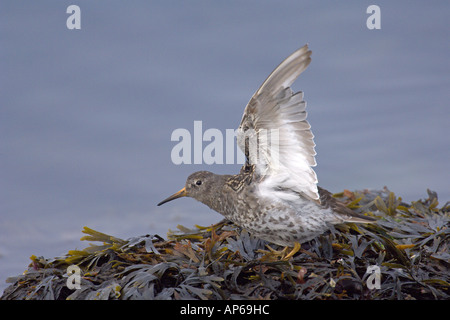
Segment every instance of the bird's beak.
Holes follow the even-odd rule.
[[[176,193],[169,197],[157,204],[157,206],[159,206],[167,202],[174,200],[178,198],[187,196],[186,188],[184,188],[182,189]]]

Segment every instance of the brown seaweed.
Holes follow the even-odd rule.
[[[364,225],[349,224],[341,225],[307,243],[303,244],[293,256],[289,256],[282,248],[253,237],[246,231],[225,220],[211,226],[187,228],[179,225],[176,231],[169,231],[167,239],[154,235],[145,235],[123,240],[85,227],[82,232],[87,235],[81,239],[101,244],[92,244],[83,250],[71,250],[65,256],[49,259],[33,256],[30,264],[24,274],[8,279],[11,284],[3,293],[2,299],[198,299],[206,300],[241,299],[300,299],[323,300],[358,299],[370,300],[385,299],[432,299],[443,300],[449,298],[450,281],[449,268],[450,264],[449,239],[450,207],[447,203],[440,208],[436,192],[428,191],[428,198],[407,204],[386,189],[379,191],[345,191],[335,195],[357,212],[363,212],[378,219],[376,224]],[[67,269],[70,265],[78,265],[80,272],[80,289],[69,289]],[[378,271],[379,287],[370,286],[373,267]]]

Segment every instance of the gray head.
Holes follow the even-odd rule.
[[[215,190],[214,186],[219,182],[221,176],[207,171],[200,171],[192,174],[187,178],[186,182],[185,187],[176,193],[157,204],[159,206],[165,203],[176,199],[182,197],[190,197],[195,199],[205,204],[209,205],[210,201],[215,197]]]

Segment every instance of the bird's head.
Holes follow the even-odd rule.
[[[217,182],[219,175],[206,171],[200,171],[192,174],[187,178],[186,183],[184,188],[159,203],[158,202],[158,206],[181,197],[190,197],[195,199],[207,205],[209,205],[213,199],[216,188],[214,188]]]

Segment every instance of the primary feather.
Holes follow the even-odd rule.
[[[311,61],[311,52],[306,45],[296,51],[283,61],[269,76],[255,93],[246,107],[237,134],[238,145],[248,158],[248,162],[256,167],[256,174],[260,176],[262,189],[266,188],[289,189],[314,201],[320,202],[317,184],[317,177],[312,167],[316,166],[313,136],[307,119],[306,106],[302,92],[294,93],[290,87],[299,75],[304,71]],[[290,193],[285,195],[290,198]]]

